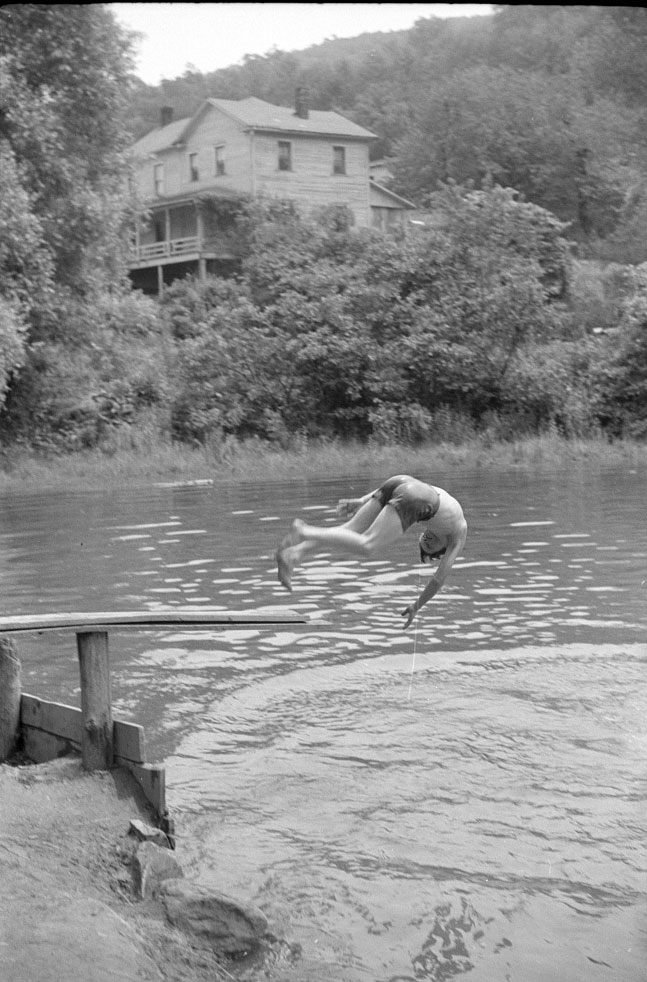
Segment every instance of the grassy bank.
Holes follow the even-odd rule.
[[[546,435],[505,442],[471,440],[456,444],[440,443],[414,447],[332,442],[303,444],[294,449],[285,450],[258,443],[227,445],[216,450],[159,442],[104,452],[97,450],[57,456],[43,456],[22,450],[3,453],[0,475],[0,492],[52,489],[95,489],[187,481],[210,481],[221,484],[242,481],[276,481],[293,478],[317,478],[368,471],[384,474],[403,472],[429,474],[430,469],[457,467],[533,468],[543,470],[557,469],[581,462],[603,466],[625,465],[634,467],[647,464],[647,443],[620,441],[610,443],[603,439],[565,440],[555,435]]]

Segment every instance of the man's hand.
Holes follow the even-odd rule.
[[[415,603],[404,609],[401,613],[406,619],[403,629],[405,630],[409,627],[416,615],[418,609]]]
[[[340,499],[337,506],[337,516],[343,518],[348,518],[355,514],[361,503],[361,499]]]

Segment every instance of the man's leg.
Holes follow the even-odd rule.
[[[278,574],[279,580],[287,589],[291,591],[291,579],[294,568],[304,561],[306,557],[323,550],[321,544],[313,538],[304,538],[300,542],[295,543],[291,532],[283,541],[275,555],[278,567]],[[362,506],[347,522],[328,531],[347,530],[357,533],[366,533],[384,508],[376,499],[372,498]],[[324,544],[323,549],[327,548]]]
[[[375,498],[371,498],[363,505],[358,510],[349,520],[338,527],[348,529],[361,533],[367,531],[376,519],[384,506]]]
[[[316,543],[319,547],[335,549],[354,555],[369,556],[402,536],[403,530],[399,516],[393,507],[387,506],[380,508],[377,501],[372,500],[362,507],[355,517],[346,525],[329,528],[321,528],[308,525],[298,519],[294,520],[289,538],[293,544],[292,548],[297,549],[304,543]],[[360,531],[370,513],[369,508],[374,510],[377,505],[379,513],[367,529]]]

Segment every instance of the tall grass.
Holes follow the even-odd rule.
[[[380,475],[402,472],[427,474],[435,469],[478,467],[557,469],[579,462],[602,466],[620,465],[637,466],[647,465],[647,444],[624,440],[611,443],[601,437],[567,440],[553,433],[501,442],[472,437],[459,442],[442,441],[415,446],[376,443],[315,442],[299,441],[287,449],[257,441],[244,443],[226,441],[218,445],[193,447],[150,436],[124,445],[70,454],[45,456],[22,450],[4,452],[0,458],[0,491],[21,491],[37,489],[100,489],[165,483],[207,481],[219,484],[325,477],[363,472]]]

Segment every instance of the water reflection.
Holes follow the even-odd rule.
[[[297,571],[291,597],[279,587],[271,557],[278,538],[294,514],[304,511],[313,522],[333,523],[336,498],[366,491],[384,476],[221,489],[204,485],[136,489],[114,493],[3,496],[0,511],[0,577],[5,613],[208,606],[224,610],[284,604],[310,615],[305,629],[142,632],[110,635],[117,714],[145,725],[149,758],[167,758],[169,797],[191,839],[180,844],[196,875],[235,895],[256,899],[277,927],[303,946],[303,960],[268,969],[281,982],[441,979],[467,973],[475,980],[542,979],[555,972],[572,982],[612,978],[638,982],[645,954],[644,808],[647,741],[644,718],[647,532],[644,521],[644,474],[577,471],[551,476],[465,472],[434,478],[460,498],[471,526],[466,548],[444,589],[404,634],[400,612],[421,589],[431,571],[417,565],[413,533],[388,555],[367,563],[321,555]],[[79,697],[74,637],[58,635],[20,639],[26,689],[67,703]]]

